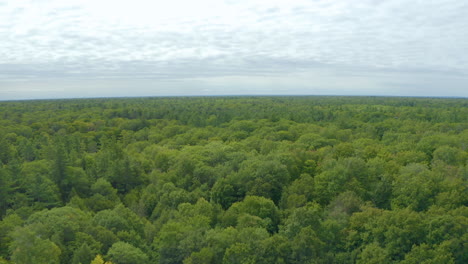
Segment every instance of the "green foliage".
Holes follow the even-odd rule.
[[[391,263],[391,261],[388,257],[388,254],[386,250],[382,248],[376,243],[372,243],[365,246],[361,253],[360,253],[356,262],[358,264],[384,264]]]
[[[439,188],[438,179],[433,174],[433,173],[424,166],[420,164],[411,164],[401,169],[400,174],[396,178],[393,184],[393,190],[392,208],[402,208],[409,207],[414,210],[419,211],[427,209],[433,202],[435,196]]]
[[[11,258],[14,263],[22,264],[35,263],[41,264],[44,263],[58,264],[61,251],[59,247],[54,243],[48,239],[43,239],[37,236],[35,232],[29,227],[26,227],[19,229],[12,232],[13,241],[10,246],[10,250],[12,253]]]
[[[106,209],[110,209],[114,207],[120,200],[117,194],[117,190],[113,188],[111,184],[106,180],[100,177],[91,187],[91,192],[94,194],[86,200],[87,206],[94,211],[100,211]]]
[[[292,254],[291,252],[292,263],[310,263],[315,260],[319,259],[323,253],[324,244],[318,237],[315,231],[310,226],[301,229],[291,242],[291,248]]]
[[[48,176],[50,170],[50,166],[46,160],[36,161],[23,163],[23,165],[20,173],[24,178],[22,179],[21,186],[24,190],[28,197],[34,204],[38,209],[49,208],[55,207],[60,205],[61,203],[60,193],[58,187]]]
[[[248,264],[255,263],[255,251],[248,245],[244,243],[236,243],[227,249],[223,259],[223,264]]]
[[[12,188],[12,180],[10,175],[7,170],[4,169],[0,167],[0,218],[4,215],[9,206],[10,201],[12,194],[13,189]]]
[[[306,206],[294,209],[290,214],[288,218],[285,220],[282,232],[286,237],[292,238],[296,236],[300,233],[303,228],[309,227],[315,230],[320,230],[320,223],[322,216],[322,210],[317,203],[310,203],[306,205]]]
[[[94,254],[86,243],[83,243],[81,247],[74,251],[72,261],[71,263],[74,264],[87,263],[91,263],[91,262],[93,259]]]
[[[138,248],[124,242],[118,242],[113,244],[111,248],[109,249],[108,254],[109,258],[111,259],[113,263],[120,264],[144,264],[148,262],[148,256]]]
[[[299,178],[292,182],[283,192],[280,204],[282,208],[286,209],[300,207],[304,206],[308,202],[313,200],[314,196],[314,181],[313,177],[307,174],[302,174]]]
[[[222,219],[223,224],[226,226],[236,226],[240,224],[244,224],[246,215],[251,216],[249,221],[258,221],[262,223],[271,233],[277,230],[277,226],[279,223],[279,214],[278,209],[272,201],[268,199],[263,197],[253,196],[247,196],[243,201],[235,203],[226,211]],[[241,221],[239,224],[239,220]]]
[[[0,223],[0,257],[8,258],[9,254],[9,248],[13,240],[12,236],[10,235],[12,231],[14,231],[16,227],[20,226],[23,224],[23,220],[17,215],[16,214],[12,214],[3,218],[3,219]]]
[[[422,244],[418,246],[414,246],[410,252],[405,255],[405,259],[399,263],[406,264],[418,264],[422,263],[425,264],[429,264],[444,263],[451,264],[456,263],[450,251],[448,243],[444,243],[443,245],[437,245],[434,249],[426,244]]]
[[[198,252],[194,252],[189,256],[191,257],[186,258],[183,263],[186,264],[201,264],[212,263],[212,262],[214,255],[213,251],[208,248],[203,248]]]
[[[0,263],[168,263],[184,264],[205,263],[460,263],[468,263],[467,242],[468,105],[465,99],[357,97],[194,97],[190,98],[147,98],[14,101],[0,103],[0,256]]]
[[[444,162],[449,165],[453,165],[455,166],[464,164],[466,162],[467,154],[467,153],[458,148],[447,146],[442,146],[438,148],[433,152],[433,161],[435,161],[439,160]]]

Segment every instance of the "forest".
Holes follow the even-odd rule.
[[[0,101],[0,264],[7,264],[143,264],[147,263],[178,264],[364,263],[369,264],[468,263],[468,165],[468,100],[463,98],[360,97],[310,96],[238,97],[178,97],[77,99],[14,101]]]

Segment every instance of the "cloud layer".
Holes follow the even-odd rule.
[[[0,1],[0,99],[25,98],[47,97],[104,96],[192,94],[243,94],[364,94],[468,96],[468,61],[468,2],[453,0],[425,1],[390,0],[386,1],[365,0],[359,1],[306,0],[194,1],[152,1],[134,0],[130,1],[90,0],[22,1]],[[430,92],[420,94],[425,88]],[[427,83],[428,78],[435,81]]]

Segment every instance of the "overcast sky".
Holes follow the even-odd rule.
[[[172,0],[130,1],[108,0],[18,0],[0,1],[0,100],[43,98],[192,95],[276,95],[280,94],[343,95],[461,96],[468,97],[468,0],[284,0]]]

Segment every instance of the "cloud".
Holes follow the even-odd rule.
[[[375,89],[388,89],[374,72],[393,73],[394,77],[410,72],[416,82],[425,74],[434,72],[442,76],[462,76],[468,74],[468,55],[465,47],[468,42],[468,4],[463,1],[450,0],[428,1],[409,1],[397,0],[381,1],[369,0],[355,1],[307,0],[195,1],[136,1],[85,0],[25,1],[0,1],[0,72],[3,83],[21,80],[38,81],[54,78],[59,83],[82,80],[149,80],[173,80],[204,79],[203,85],[217,84],[221,80],[233,82],[235,78],[240,78],[246,86],[249,81],[256,87],[261,87],[256,78],[278,79],[278,76],[301,76],[304,83],[312,81],[307,73],[325,71],[341,75],[346,68],[346,76],[362,76]],[[346,90],[345,84],[336,76],[334,91]],[[466,85],[466,79],[454,78],[454,83]],[[273,87],[277,82],[266,82]]]

